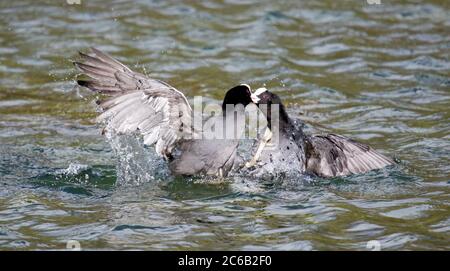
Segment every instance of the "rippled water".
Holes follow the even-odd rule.
[[[0,249],[64,249],[68,239],[78,240],[84,249],[196,249],[365,250],[368,241],[377,239],[384,250],[450,249],[450,134],[450,9],[448,1],[428,1],[420,5],[413,1],[381,1],[381,5],[368,5],[366,1],[204,1],[182,5],[175,1],[115,1],[110,4],[92,0],[81,0],[81,5],[69,5],[64,1],[29,1],[0,1]],[[185,92],[187,96],[202,95],[219,102],[225,90],[243,81],[257,87],[264,85],[281,95],[288,105],[291,114],[307,122],[309,132],[333,132],[353,137],[401,160],[397,167],[346,178],[266,183],[242,179],[216,184],[157,176],[141,178],[116,166],[123,156],[117,156],[92,120],[96,114],[92,94],[75,86],[76,72],[70,62],[79,50],[85,51],[89,46],[95,46],[110,53],[135,69],[164,80]],[[131,169],[149,166],[143,158],[142,163],[129,165]],[[125,185],[116,185],[117,174],[127,180]]]

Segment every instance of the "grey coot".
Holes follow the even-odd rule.
[[[89,78],[89,80],[77,80],[78,84],[99,93],[108,96],[106,100],[97,102],[103,111],[97,118],[97,122],[103,122],[107,123],[107,128],[118,134],[127,134],[136,133],[142,135],[145,145],[155,145],[156,153],[168,161],[171,173],[175,175],[200,175],[226,176],[236,162],[236,152],[239,142],[239,138],[225,139],[203,139],[201,131],[196,130],[193,124],[193,112],[184,94],[166,83],[133,71],[126,66],[105,53],[91,47],[92,54],[79,53],[82,60],[73,64]],[[223,114],[215,118],[225,118],[229,115],[244,114],[244,107],[251,103],[251,88],[247,85],[243,84],[230,89],[225,95],[222,106]],[[227,105],[237,105],[234,110],[227,110]]]
[[[267,119],[268,126],[273,132],[266,133],[266,137],[261,140],[260,145],[255,155],[251,161],[246,164],[247,168],[254,169],[252,175],[268,173],[272,174],[282,172],[307,173],[323,177],[327,177],[344,176],[352,174],[364,173],[374,169],[379,169],[394,163],[393,160],[383,155],[366,145],[346,137],[334,134],[320,135],[306,135],[302,129],[303,125],[302,121],[290,119],[278,95],[264,89],[260,89],[252,95],[259,107],[265,106],[267,110],[262,110]],[[278,132],[278,145],[273,148],[267,147],[270,141],[275,128]],[[271,112],[274,105],[278,106],[277,127],[273,127],[274,119]]]

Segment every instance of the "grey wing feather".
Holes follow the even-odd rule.
[[[343,136],[332,134],[322,136],[315,136],[309,137],[305,145],[306,151],[307,166],[306,168],[307,172],[326,177],[343,176],[347,175],[367,172],[374,169],[378,169],[393,164],[393,160],[379,153],[368,146]]]
[[[99,103],[103,111],[97,118],[97,122],[106,122],[107,128],[119,133],[130,133],[137,132],[143,135],[145,144],[150,145],[155,144],[156,151],[160,156],[168,157],[174,146],[185,134],[190,132],[192,110],[185,96],[179,91],[164,82],[150,78],[142,74],[133,71],[126,66],[105,53],[91,47],[92,54],[88,55],[80,52],[81,62],[74,62],[76,67],[92,80],[78,80],[78,84],[99,93],[110,95],[108,99]]]

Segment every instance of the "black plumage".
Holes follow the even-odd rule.
[[[344,136],[334,134],[322,135],[306,135],[302,129],[303,124],[293,120],[289,117],[281,100],[277,95],[269,91],[264,91],[255,96],[259,106],[264,105],[268,106],[267,110],[262,111],[266,114],[266,116],[270,129],[278,129],[280,140],[279,147],[275,150],[267,150],[263,151],[260,158],[259,171],[265,172],[264,168],[277,168],[276,164],[271,166],[269,165],[274,163],[271,158],[276,153],[280,153],[281,156],[295,157],[294,152],[297,158],[296,162],[298,171],[305,172],[319,176],[328,177],[343,176],[353,174],[364,173],[374,169],[378,169],[393,164],[393,160],[379,153],[369,146],[351,139]],[[273,120],[270,112],[273,105],[277,105],[279,109],[279,123],[278,127],[272,127]],[[282,148],[285,146],[289,146],[290,143],[298,148]],[[282,166],[282,162],[276,161],[278,163]]]

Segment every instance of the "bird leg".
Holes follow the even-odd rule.
[[[259,145],[255,154],[251,160],[251,161],[245,163],[245,167],[249,168],[255,165],[259,159],[261,155],[262,151],[267,144],[271,139],[272,137],[272,133],[269,128],[266,128],[263,138],[260,141]]]

